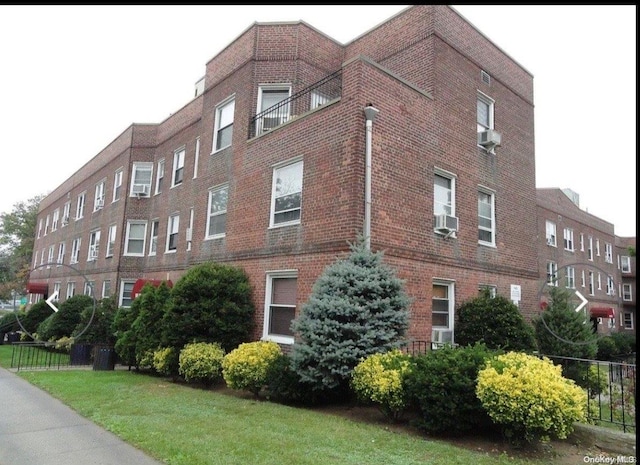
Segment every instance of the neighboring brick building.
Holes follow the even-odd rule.
[[[629,252],[631,247],[635,254],[636,244],[636,237],[616,237],[615,248],[617,259],[617,266],[620,274],[619,283],[619,293],[621,304],[619,317],[616,321],[620,331],[629,332],[636,335],[636,257]]]
[[[396,269],[412,299],[410,339],[453,338],[454,308],[462,302],[477,295],[479,287],[490,286],[500,294],[516,298],[527,319],[538,312],[537,296],[540,285],[538,234],[536,212],[533,76],[486,38],[453,9],[443,5],[417,5],[408,8],[344,46],[303,22],[255,23],[206,64],[206,75],[198,84],[195,98],[160,124],[131,125],[108,146],[41,202],[30,292],[47,296],[58,290],[61,299],[94,288],[96,296],[117,295],[121,305],[128,305],[137,279],[177,280],[192,265],[207,261],[227,262],[245,268],[251,280],[258,324],[255,337],[292,344],[289,322],[309,296],[313,284],[326,266],[344,255],[358,235],[368,230],[372,249],[385,251],[386,262]]]

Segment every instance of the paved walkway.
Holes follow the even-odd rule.
[[[45,392],[29,383],[10,371],[0,367],[0,465],[162,465],[162,463],[151,458],[111,433],[99,427]]]

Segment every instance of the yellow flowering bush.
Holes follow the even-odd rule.
[[[224,380],[229,388],[239,390],[246,390],[252,393],[257,397],[262,389],[267,383],[267,377],[270,369],[283,352],[277,343],[270,341],[256,341],[241,344],[225,356],[222,363],[222,371]]]
[[[179,358],[179,374],[183,376],[188,383],[194,383],[199,382],[208,385],[213,383],[221,378],[222,368],[222,361],[225,354],[220,344],[216,343],[197,342],[188,344],[180,351]]]
[[[175,374],[175,370],[174,365],[177,365],[177,361],[176,350],[170,346],[153,351],[151,358],[151,362],[154,369],[160,374],[169,376],[170,375]]]
[[[411,372],[412,367],[409,355],[405,354],[398,349],[394,349],[388,352],[373,354],[361,360],[353,371],[350,383],[359,400],[376,403],[385,416],[391,419],[398,419],[408,404],[408,397],[404,388],[404,380],[406,375]]]
[[[517,352],[509,352],[488,360],[484,368],[479,371],[476,394],[492,420],[503,427],[506,434],[514,441],[525,440],[530,443],[538,440],[547,441],[552,437],[563,439],[573,430],[573,423],[577,421],[586,421],[587,394],[583,389],[576,385],[574,381],[563,377],[561,367],[555,365],[546,357],[542,358]]]

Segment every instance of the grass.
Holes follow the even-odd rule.
[[[251,396],[231,395],[222,390],[205,390],[130,371],[51,370],[47,371],[20,371],[18,375],[64,402],[82,415],[154,457],[171,465],[267,465],[276,464],[317,465],[382,464],[386,465],[469,464],[487,465],[506,464],[542,464],[550,461],[509,457],[506,453],[490,455],[461,448],[446,442],[408,433],[399,433],[383,425],[361,422],[311,409],[296,408],[266,401],[256,401]],[[0,366],[10,367],[11,346],[0,346]]]

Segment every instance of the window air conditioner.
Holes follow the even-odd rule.
[[[439,231],[456,232],[458,231],[458,217],[452,216],[445,214],[435,215],[435,230]]]
[[[482,146],[488,150],[492,150],[496,147],[501,145],[501,134],[494,130],[489,130],[479,132],[477,136],[478,138],[478,145]]]
[[[101,198],[96,201],[96,209],[100,209],[104,207],[104,199]]]
[[[132,188],[132,193],[133,195],[142,196],[147,196],[149,193],[149,186],[145,184],[134,184]]]
[[[547,245],[553,246],[554,244],[554,242],[552,238],[547,238]]]
[[[68,225],[69,221],[69,216],[66,216],[62,218],[62,225],[64,226]]]
[[[89,255],[89,259],[94,260],[98,258],[98,248],[97,246],[93,246],[90,248]]]
[[[437,329],[432,329],[432,349],[436,349],[446,344],[453,344],[453,330]]]

